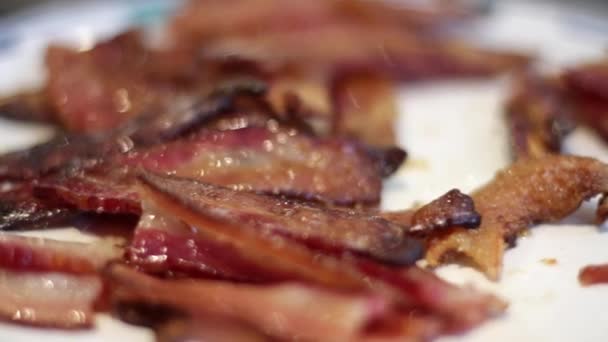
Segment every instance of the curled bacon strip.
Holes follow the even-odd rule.
[[[463,257],[481,270],[491,279],[499,279],[505,245],[505,240],[515,239],[518,233],[533,224],[555,221],[565,217],[576,210],[583,201],[602,193],[608,192],[608,166],[594,159],[571,156],[556,156],[550,155],[541,158],[520,160],[507,169],[497,174],[495,179],[472,195],[477,209],[483,218],[478,230],[453,229],[433,238],[427,251],[426,259],[432,265],[438,265],[450,256]]]
[[[149,175],[142,179],[145,198],[150,200],[156,208],[151,217],[144,215],[144,226],[138,228],[130,254],[130,262],[150,271],[174,270],[178,273],[195,274],[251,281],[299,280],[341,290],[359,290],[372,289],[409,308],[413,306],[439,313],[451,328],[460,329],[472,326],[502,310],[504,304],[495,298],[452,287],[426,271],[413,267],[398,269],[383,266],[364,258],[337,250],[330,250],[308,243],[304,245],[276,234],[259,234],[259,230],[246,221],[235,224],[220,214],[224,209],[216,208],[217,214],[198,208],[196,187],[201,183],[192,182],[191,187],[170,178]],[[157,234],[157,240],[150,239],[151,234]],[[181,191],[185,186],[189,191]]]
[[[405,154],[399,149],[369,151],[355,142],[335,138],[318,139],[289,130],[273,132],[266,128],[248,127],[239,129],[224,131],[203,130],[185,139],[148,148],[135,149],[125,154],[117,154],[100,167],[86,172],[69,172],[40,180],[34,188],[38,197],[62,203],[79,210],[113,214],[124,213],[137,215],[141,213],[139,196],[132,188],[132,171],[141,168],[156,172],[176,175],[242,190],[284,195],[344,205],[361,204],[376,204],[379,200],[382,177],[392,173],[403,161]]]
[[[608,137],[608,61],[604,60],[598,62],[585,65],[565,71],[561,77],[566,87],[569,98],[572,102],[575,109],[575,118],[587,125],[607,141]]]
[[[196,209],[197,213],[210,219],[217,220],[234,226],[244,224],[257,230],[259,235],[270,235],[277,234],[287,236],[305,242],[310,242],[331,250],[344,249],[373,256],[386,262],[409,263],[416,259],[417,250],[420,253],[420,242],[405,235],[402,228],[379,217],[362,214],[354,210],[331,209],[273,197],[235,191],[209,184],[193,182],[185,179],[162,178],[149,174],[142,179],[148,184],[163,191],[166,195],[181,199],[183,204]],[[180,196],[183,192],[190,193],[188,197]]]
[[[231,319],[254,326],[259,330],[276,337],[288,339],[297,337],[308,340],[320,340],[345,341],[357,336],[369,322],[385,314],[387,309],[387,303],[380,297],[372,295],[354,295],[342,294],[301,285],[287,283],[273,286],[263,286],[241,285],[215,281],[166,281],[158,280],[116,264],[108,270],[107,275],[113,289],[112,300],[116,302],[144,302],[164,305],[185,313],[196,319],[209,315]]]

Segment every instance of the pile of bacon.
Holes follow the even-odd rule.
[[[566,85],[541,78],[523,77],[507,111],[518,161],[469,197],[455,189],[422,207],[396,212],[378,211],[382,181],[397,170],[407,155],[396,146],[392,128],[396,116],[393,82],[442,77],[488,76],[526,66],[530,58],[516,54],[484,51],[444,34],[447,23],[462,23],[474,13],[442,2],[426,10],[366,1],[199,0],[190,2],[169,25],[170,42],[160,48],[147,47],[143,34],[130,31],[83,52],[51,45],[46,56],[48,79],[43,89],[2,99],[0,113],[13,118],[51,123],[60,131],[51,141],[0,157],[0,229],[6,231],[73,225],[104,236],[89,244],[23,237],[4,232],[0,236],[0,318],[18,323],[63,328],[91,327],[95,312],[110,312],[126,322],[153,327],[159,341],[260,341],[273,340],[336,341],[420,341],[467,330],[504,311],[505,303],[500,299],[446,283],[415,263],[425,258],[429,266],[463,258],[493,278],[498,278],[505,246],[532,224],[561,219],[574,211],[585,200],[608,191],[608,166],[592,159],[557,155],[566,120],[560,100],[578,104],[590,121],[603,119],[592,101],[608,101],[608,94],[597,91],[597,84],[608,90],[608,79],[586,69],[566,73]],[[597,216],[604,219],[608,206],[602,201]]]

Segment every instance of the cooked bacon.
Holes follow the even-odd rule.
[[[456,227],[433,238],[427,251],[426,258],[430,265],[435,266],[454,256],[471,263],[482,271],[491,279],[499,279],[505,246],[505,240],[514,240],[518,234],[533,224],[556,221],[575,211],[583,201],[602,193],[608,192],[608,166],[594,159],[572,156],[558,156],[550,155],[540,158],[522,160],[496,175],[495,179],[472,195],[477,210],[482,216],[481,226],[476,230],[466,230]]]
[[[4,98],[0,98],[0,116],[21,121],[26,121],[50,123],[55,123],[55,119],[53,111],[48,106],[44,92],[38,91],[20,93]]]
[[[98,163],[100,156],[104,155],[112,145],[106,143],[106,137],[74,135],[60,135],[50,141],[22,151],[13,152],[0,156],[0,179],[5,180],[24,180],[39,179],[40,177],[63,168],[72,167],[78,168],[87,167]]]
[[[103,240],[92,243],[77,243],[38,238],[24,237],[14,235],[0,234],[0,267],[14,271],[41,272],[61,272],[75,274],[91,274],[102,268],[108,261],[122,258],[122,250],[108,241]]]
[[[405,155],[400,156],[386,155],[391,158],[374,158],[360,145],[354,142],[334,138],[320,139],[309,137],[290,130],[273,132],[263,128],[250,127],[237,130],[220,132],[203,131],[187,139],[147,150],[135,151],[119,159],[118,163],[142,167],[151,171],[168,173],[237,189],[285,195],[347,205],[356,203],[371,204],[378,203],[380,194],[381,182],[380,176],[387,170],[382,165],[386,160],[391,165],[400,165]]]
[[[461,41],[448,41],[441,39],[423,39],[413,34],[390,28],[368,28],[357,25],[348,25],[332,24],[295,31],[274,31],[255,36],[239,36],[222,39],[204,45],[203,52],[205,56],[217,58],[222,56],[235,55],[264,64],[289,65],[313,65],[319,70],[341,70],[353,72],[370,72],[388,75],[397,80],[412,80],[445,76],[481,76],[490,75],[525,66],[529,61],[529,57],[510,53],[505,53],[479,50]],[[324,37],[322,45],[317,37]]]
[[[93,306],[102,290],[101,280],[95,276],[80,276],[56,273],[37,273],[0,271],[0,319],[28,325],[63,328],[86,328],[91,326],[93,322]]]
[[[608,61],[602,61],[595,63],[581,66],[567,71],[563,73],[562,78],[566,86],[568,92],[569,98],[573,103],[575,118],[595,131],[604,139],[608,141]]]
[[[204,183],[196,183],[186,179],[162,178],[148,174],[144,179],[146,183],[175,198],[180,198],[183,204],[196,209],[198,214],[210,219],[236,226],[243,224],[256,229],[259,235],[283,235],[306,243],[309,242],[331,250],[348,250],[377,258],[386,262],[397,263],[410,263],[420,251],[420,242],[405,235],[402,227],[391,223],[378,216],[363,214],[355,210],[334,209],[268,196],[236,191]],[[188,197],[179,195],[184,192],[188,193]]]
[[[142,191],[154,207],[148,216],[144,215],[136,234],[129,258],[133,264],[152,272],[171,272],[252,281],[301,280],[335,289],[360,290],[371,288],[407,307],[413,306],[439,313],[452,329],[462,329],[473,326],[487,318],[500,312],[504,306],[502,302],[491,296],[480,295],[471,291],[452,287],[430,273],[414,267],[400,269],[385,267],[366,259],[338,250],[329,250],[310,243],[302,244],[276,234],[259,234],[259,230],[244,221],[236,225],[211,217],[197,207],[197,183],[187,186],[168,177],[148,177],[143,178]]]
[[[579,273],[579,281],[583,286],[587,286],[599,284],[604,284],[608,283],[608,264],[603,264],[601,265],[590,265],[583,268]]]
[[[433,232],[437,229],[456,226],[467,228],[476,228],[480,225],[481,217],[475,210],[475,205],[472,198],[462,193],[457,189],[453,189],[448,192],[437,199],[415,210],[410,210],[382,213],[381,216],[386,219],[407,228],[407,232],[411,234],[422,235],[426,235]]]
[[[117,302],[144,302],[163,305],[194,317],[211,315],[222,318],[233,319],[255,327],[259,330],[278,338],[291,339],[345,341],[357,336],[369,322],[386,314],[388,306],[383,298],[373,295],[347,295],[291,283],[273,286],[261,286],[243,285],[214,281],[182,281],[178,280],[166,281],[158,280],[116,264],[108,270],[107,275],[112,287],[112,301]]]
[[[34,187],[34,194],[45,203],[52,203],[66,209],[100,213],[140,215],[141,211],[140,199],[133,187],[133,174],[140,168],[159,173],[171,174],[230,187],[234,189],[284,195],[342,205],[364,204],[373,205],[379,201],[381,186],[381,178],[392,174],[404,159],[405,153],[398,148],[369,150],[354,142],[335,138],[321,139],[298,133],[292,129],[287,130],[271,125],[267,127],[248,127],[225,131],[203,130],[187,138],[147,148],[135,148],[125,153],[110,153],[94,167],[77,168],[73,171],[57,173],[39,180]]]
[[[515,158],[540,157],[548,154],[560,152],[563,138],[569,133],[571,126],[568,121],[571,117],[571,109],[563,91],[557,81],[532,74],[519,75],[513,90],[513,93],[506,106],[506,116],[509,126],[511,137],[513,154]]]
[[[334,131],[337,135],[355,137],[372,146],[396,146],[396,139],[394,128],[394,122],[397,117],[397,105],[394,92],[394,85],[387,77],[371,74],[350,74],[345,76],[337,77],[333,82],[332,96],[334,103],[335,118],[334,123]]]
[[[63,223],[73,216],[74,212],[68,208],[65,208],[36,198],[33,193],[34,184],[27,182],[21,183],[5,182],[1,184],[0,195],[0,231],[38,228],[42,228],[52,226]]]
[[[47,177],[36,184],[34,191],[37,197],[41,199],[44,203],[53,202],[63,207],[82,212],[91,212],[101,214],[110,214],[141,215],[140,199],[132,186],[132,182],[128,176],[109,176],[90,174],[79,174],[58,175],[54,177]]]

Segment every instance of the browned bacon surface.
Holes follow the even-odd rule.
[[[230,320],[213,317],[205,316],[197,319],[175,319],[156,327],[156,342],[163,342],[190,341],[200,341],[231,342],[235,341],[244,342],[272,342],[274,339],[261,332],[256,330],[248,325]]]
[[[385,267],[370,260],[337,250],[331,250],[275,234],[259,234],[259,229],[245,221],[235,225],[223,216],[214,216],[197,206],[197,190],[180,191],[172,179],[146,176],[143,186],[146,196],[155,207],[149,216],[145,216],[136,232],[136,236],[130,254],[130,261],[145,270],[203,275],[253,281],[299,280],[336,289],[360,290],[372,289],[407,307],[414,306],[437,312],[448,326],[455,329],[463,329],[474,325],[501,310],[503,304],[494,298],[455,288],[429,273],[416,267],[400,268]],[[151,234],[163,233],[149,246]],[[141,238],[136,237],[141,233],[146,234]],[[224,209],[218,208],[217,215]]]
[[[395,95],[395,84],[388,78],[383,76],[363,73],[347,75],[343,77],[336,77],[333,83],[332,95],[334,103],[335,118],[334,123],[334,132],[342,136],[357,137],[371,146],[395,146],[397,142],[394,130],[394,123],[397,118],[397,105]]]
[[[493,181],[475,192],[472,197],[482,218],[481,226],[476,230],[466,230],[456,227],[440,236],[433,238],[427,251],[426,259],[432,265],[437,265],[455,256],[476,266],[492,279],[499,279],[502,262],[502,258],[505,247],[505,240],[515,239],[518,234],[533,224],[556,221],[575,211],[583,201],[602,193],[608,192],[608,166],[596,160],[582,157],[550,155],[542,158],[520,160],[510,167],[498,173]]]
[[[234,189],[279,194],[340,204],[364,203],[373,204],[379,201],[383,163],[388,162],[392,165],[400,165],[405,155],[401,154],[401,159],[392,160],[380,157],[380,161],[372,157],[365,148],[356,142],[333,138],[322,139],[309,137],[291,130],[280,130],[275,132],[262,128],[249,127],[237,130],[220,132],[214,131],[203,131],[189,138],[146,150],[136,151],[118,159],[117,163],[141,167],[157,172],[162,172],[230,187]]]
[[[162,178],[146,174],[145,181],[170,196],[181,199],[184,204],[192,208],[196,208],[198,214],[213,220],[217,220],[234,226],[243,225],[256,229],[259,235],[282,235],[319,245],[323,248],[351,251],[371,256],[387,262],[411,262],[413,254],[421,248],[420,243],[404,234],[403,228],[379,217],[363,214],[355,210],[334,209],[273,197],[235,191],[205,183],[199,183],[184,179]],[[186,197],[180,194],[184,193],[190,194]]]
[[[596,285],[597,284],[604,284],[608,283],[608,264],[603,264],[601,265],[590,265],[585,267],[580,270],[578,278],[580,283],[584,286]]]

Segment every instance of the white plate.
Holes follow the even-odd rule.
[[[577,271],[586,264],[608,262],[608,236],[593,226],[585,225],[593,215],[592,206],[586,206],[561,224],[536,227],[530,236],[521,239],[516,248],[507,252],[502,280],[498,283],[490,283],[472,269],[455,266],[442,267],[438,272],[442,277],[459,284],[468,284],[497,294],[510,302],[510,307],[504,316],[489,322],[465,335],[440,339],[440,341],[476,342],[549,341],[608,341],[608,286],[581,288],[577,281]],[[407,165],[386,183],[382,205],[388,209],[406,208],[417,202],[427,201],[452,188],[470,191],[491,179],[495,171],[509,164],[508,138],[501,112],[502,104],[508,88],[508,79],[484,81],[457,81],[422,84],[405,88],[400,97],[401,114],[397,128],[401,142],[411,155]],[[148,19],[165,10],[170,2],[156,1],[112,2],[104,1],[66,7],[60,5],[24,14],[0,24],[0,95],[42,82],[41,58],[44,47],[51,40],[66,40],[86,49],[97,39],[120,30],[134,20]],[[542,61],[542,67],[551,69],[602,56],[608,43],[608,22],[601,17],[561,7],[514,1],[502,1],[489,18],[480,23],[472,32],[480,42],[497,46],[523,48],[537,53]],[[87,342],[112,340],[138,342],[153,341],[153,336],[149,330],[129,326],[100,314],[95,330],[80,332],[41,330],[0,323],[0,341],[74,341]],[[46,139],[52,133],[47,129],[0,120],[0,152],[14,149]],[[566,146],[569,152],[595,156],[608,162],[608,148],[591,133],[579,129],[568,139]],[[89,240],[94,238],[69,228],[28,234],[73,240]],[[557,265],[549,266],[542,262],[543,258],[557,258]]]

